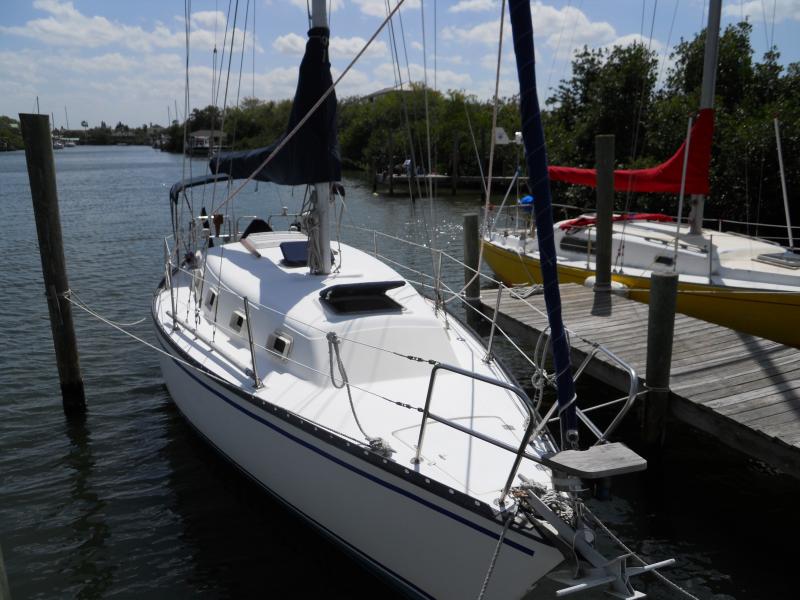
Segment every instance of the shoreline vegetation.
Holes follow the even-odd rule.
[[[705,36],[704,30],[691,40],[680,40],[667,61],[641,43],[602,49],[583,49],[573,57],[571,77],[561,80],[542,108],[549,164],[593,168],[595,134],[615,134],[616,168],[645,168],[662,162],[674,154],[685,136],[688,118],[699,106]],[[744,22],[728,26],[721,36],[716,86],[716,116],[711,168],[711,192],[706,211],[707,217],[766,223],[785,223],[773,120],[779,118],[787,183],[790,195],[797,195],[800,181],[800,61],[782,66],[775,46],[756,61],[750,39],[752,25]],[[338,125],[343,168],[371,173],[403,173],[407,158],[425,173],[476,175],[487,170],[491,138],[492,103],[455,89],[444,92],[413,84],[402,90],[392,88],[364,96],[339,99]],[[246,98],[237,106],[223,111],[213,106],[193,109],[186,124],[175,121],[167,128],[152,124],[134,128],[121,123],[67,131],[54,131],[54,136],[78,138],[83,145],[146,144],[172,152],[181,152],[185,126],[188,134],[200,130],[224,130],[223,148],[240,150],[266,146],[283,134],[292,100],[270,101]],[[678,199],[669,194],[616,194],[616,210],[676,213]],[[524,162],[520,145],[496,145],[493,174],[508,177]],[[563,203],[589,208],[594,206],[594,190],[554,182],[553,189]],[[499,100],[498,123],[512,139],[520,127],[517,96]],[[23,148],[15,118],[0,117],[0,150]],[[428,162],[428,121],[430,125],[430,166]],[[794,222],[800,221],[796,208]]]

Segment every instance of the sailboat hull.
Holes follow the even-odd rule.
[[[244,391],[216,380],[171,342],[169,333],[156,325],[161,346],[168,354],[161,357],[161,367],[170,395],[185,417],[221,454],[289,508],[409,596],[417,598],[463,598],[477,595],[502,530],[502,522],[454,500],[453,492],[414,473],[413,466],[383,459],[340,437],[274,405],[255,400]],[[564,559],[560,552],[537,537],[512,530],[506,536],[486,597],[491,598],[520,598],[528,588]]]
[[[800,329],[797,325],[797,319],[800,312],[800,294],[780,291],[754,291],[745,289],[690,283],[678,280],[677,312],[796,347],[800,347]],[[541,283],[540,263],[538,258],[496,245],[483,239],[483,256],[498,278],[506,285]],[[612,279],[626,286],[631,299],[644,303],[649,303],[650,278],[612,272]],[[576,283],[582,285],[587,278],[595,274],[593,269],[584,269],[558,263],[559,281],[563,283]]]

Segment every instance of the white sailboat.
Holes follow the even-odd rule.
[[[241,236],[212,235],[207,221],[219,222],[212,216],[192,219],[198,247],[177,260],[192,238],[175,240],[166,253],[165,277],[153,296],[152,313],[162,354],[161,367],[169,392],[183,415],[212,446],[282,503],[413,598],[463,598],[485,593],[487,598],[516,598],[565,560],[575,565],[566,578],[569,591],[604,585],[622,598],[637,598],[628,577],[661,565],[625,568],[625,556],[609,561],[597,552],[574,490],[580,487],[577,477],[601,477],[644,469],[645,462],[622,445],[607,443],[606,433],[590,450],[562,450],[546,426],[558,406],[541,416],[505,369],[489,355],[480,338],[414,289],[399,273],[369,254],[344,244],[331,248],[329,211],[340,190],[334,94],[324,97],[331,85],[325,0],[313,0],[313,20],[287,135],[277,146],[246,153],[231,153],[211,162],[216,173],[175,184],[170,193],[176,205],[189,187],[249,176],[278,183],[310,185],[311,209],[303,218],[302,231],[271,232],[270,219],[253,221]],[[576,457],[595,466],[574,465]]]

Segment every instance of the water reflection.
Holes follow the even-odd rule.
[[[72,470],[69,491],[71,502],[68,510],[75,513],[70,523],[73,551],[66,556],[61,570],[66,572],[76,598],[84,599],[103,597],[113,584],[115,567],[106,560],[107,551],[106,544],[111,532],[105,518],[106,502],[99,497],[92,486],[95,463],[92,451],[91,438],[85,415],[77,415],[65,418],[65,432],[70,443],[63,463]]]

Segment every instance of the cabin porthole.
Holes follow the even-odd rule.
[[[292,337],[281,331],[276,331],[268,336],[267,343],[267,348],[272,356],[279,359],[287,359],[290,353],[292,345]]]
[[[207,308],[212,309],[214,308],[217,298],[217,290],[209,290],[206,301]]]
[[[245,314],[242,312],[237,310],[232,313],[229,325],[232,330],[240,334],[243,326],[246,320]]]

